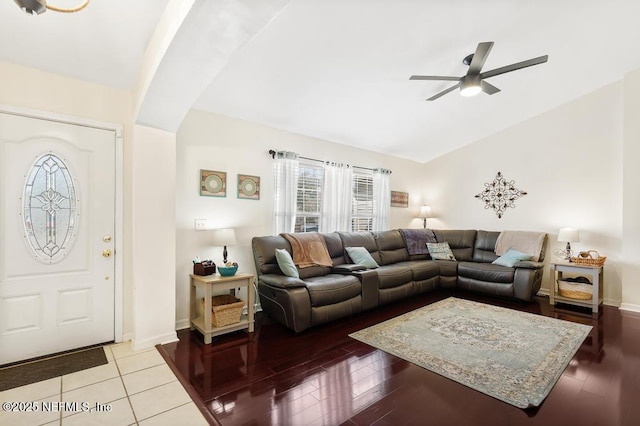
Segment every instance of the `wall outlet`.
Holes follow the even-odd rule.
[[[202,231],[207,230],[207,219],[196,219],[195,222],[195,230],[198,231]]]

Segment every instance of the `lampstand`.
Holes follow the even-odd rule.
[[[579,242],[579,233],[577,229],[571,228],[560,228],[558,235],[558,242],[566,242],[565,253],[564,260],[570,262],[572,253],[571,248],[571,242]]]
[[[226,264],[228,252],[227,251],[227,246],[236,245],[236,238],[234,229],[215,229],[213,236],[213,245],[218,247],[223,246],[223,263]]]
[[[420,208],[419,213],[417,217],[421,219],[423,219],[423,226],[426,230],[427,221],[427,217],[428,218],[432,216],[431,208],[427,205],[422,205]]]

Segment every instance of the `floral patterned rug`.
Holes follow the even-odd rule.
[[[554,386],[571,359],[591,330],[590,326],[455,298],[451,297],[349,335],[354,338],[389,353],[476,390],[523,409],[540,405]]]

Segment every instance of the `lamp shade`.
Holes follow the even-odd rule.
[[[431,209],[428,205],[425,205],[421,206],[417,217],[422,219],[426,219],[427,218],[432,217],[432,213]]]
[[[213,246],[229,246],[236,245],[236,238],[234,229],[215,229],[213,232]]]
[[[558,241],[561,242],[579,242],[579,234],[577,229],[571,228],[562,228],[559,230],[558,237]]]

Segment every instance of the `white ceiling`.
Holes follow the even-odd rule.
[[[640,3],[636,0],[484,0],[294,0],[247,44],[234,54],[195,104],[195,108],[422,162],[429,160],[621,79],[626,72],[640,68],[640,28],[633,20],[640,15]],[[86,10],[70,16],[49,12],[37,17],[25,16],[11,0],[0,0],[0,59],[119,88],[133,89],[144,50],[168,0],[93,0]],[[460,61],[482,41],[496,42],[483,69],[487,70],[547,54],[548,63],[491,78],[489,82],[503,90],[498,94],[463,98],[455,91],[431,103],[424,100],[449,86],[450,82],[408,81],[411,74],[462,76],[468,68]],[[195,61],[201,54],[194,45],[180,60]],[[57,5],[74,4],[77,0],[49,0]]]

